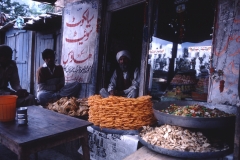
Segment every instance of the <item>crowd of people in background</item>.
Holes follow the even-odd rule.
[[[196,52],[194,56],[190,56],[188,52],[184,51],[182,55],[177,55],[177,58],[175,58],[174,70],[177,72],[179,71],[196,70],[197,77],[201,72],[202,68],[209,69],[209,62],[207,54],[205,52],[203,55],[199,55],[199,52]],[[153,72],[155,71],[159,71],[168,72],[169,68],[169,63],[171,58],[170,58],[166,56],[166,53],[162,53],[164,54],[151,54],[149,55],[148,64],[151,65]]]

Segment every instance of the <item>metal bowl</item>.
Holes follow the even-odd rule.
[[[151,144],[145,141],[139,136],[139,140],[143,145],[151,150],[152,150],[161,154],[177,157],[186,158],[207,159],[205,158],[221,158],[231,153],[231,150],[229,149],[224,150],[220,151],[212,152],[188,152],[172,150],[167,149],[157,146]]]
[[[212,109],[216,108],[225,112],[233,114],[236,113],[236,107],[218,104],[214,104],[205,102],[193,101],[164,101],[166,102],[162,102],[154,103],[153,107],[153,111],[155,116],[158,121],[158,124],[161,125],[166,124],[178,126],[190,128],[208,129],[219,128],[231,128],[235,126],[235,116],[223,117],[210,118],[196,117],[186,117],[173,115],[160,112],[160,110],[165,109],[171,105],[171,104],[175,104],[179,106],[183,106],[197,104],[204,106],[208,108]]]

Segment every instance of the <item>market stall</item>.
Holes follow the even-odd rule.
[[[92,122],[94,126],[88,127],[89,141],[92,150],[90,155],[104,157],[109,146],[114,152],[118,145],[118,152],[124,151],[125,155],[120,156],[116,153],[115,157],[123,157],[137,150],[137,145],[141,143],[144,147],[154,149],[159,155],[176,156],[184,156],[222,157],[233,151],[234,116],[214,118],[210,117],[196,117],[198,108],[193,109],[190,114],[187,109],[184,115],[173,115],[163,112],[152,110],[152,97],[140,97],[136,99],[120,99],[113,97],[104,100],[96,96],[89,97],[94,94],[107,83],[108,76],[112,69],[115,50],[120,44],[126,47],[124,43],[129,43],[136,59],[137,64],[141,64],[141,78],[139,95],[146,95],[148,86],[153,86],[155,92],[162,92],[155,97],[160,101],[160,106],[170,107],[171,103],[186,107],[195,103],[212,109],[216,108],[230,114],[237,114],[239,105],[239,90],[237,86],[239,82],[239,44],[239,5],[238,0],[229,1],[219,0],[209,0],[192,2],[188,0],[160,1],[147,1],[142,0],[122,1],[114,0],[106,1],[83,1],[65,0],[66,4],[63,19],[63,46],[60,50],[64,51],[61,62],[65,69],[67,81],[80,81],[82,85],[80,97],[88,97],[81,99],[64,97],[55,102],[50,103],[46,108],[55,112],[72,117]],[[160,146],[160,150],[155,144],[145,143],[146,139],[142,138],[141,142],[136,137],[142,127],[149,128],[157,118],[158,124],[151,126],[164,131],[177,129],[173,126],[183,127],[180,132],[189,132],[185,129],[191,128],[199,130],[208,130],[213,137],[219,133],[224,133],[220,138],[229,137],[227,147],[213,153],[189,153],[192,148],[178,155],[178,151]],[[172,42],[169,46],[160,44],[155,48],[150,48],[153,35]],[[190,41],[199,42],[207,39],[211,40],[211,45],[179,47],[181,43]],[[169,138],[170,132],[163,132],[167,143],[175,140]],[[236,134],[236,151],[239,155],[239,134]],[[147,64],[151,65],[154,73],[147,74]],[[231,131],[228,136],[224,136],[226,126]],[[127,148],[128,143],[134,144],[133,151]],[[201,143],[208,149],[213,144],[207,143]],[[147,82],[152,75],[152,85]],[[181,100],[185,100],[188,104],[182,104]],[[126,17],[131,17],[130,21],[126,21]],[[210,115],[209,111],[203,114]],[[120,12],[123,8],[128,10]],[[44,122],[43,118],[38,123]],[[210,130],[214,128],[218,132]],[[188,137],[193,140],[196,137]],[[191,135],[197,134],[193,131]],[[163,103],[170,100],[174,101]],[[154,135],[153,138],[159,139]],[[148,59],[149,55],[153,56]],[[203,103],[198,101],[208,102]]]
[[[87,98],[79,99],[73,97],[69,98],[65,97],[61,98],[55,102],[48,103],[45,109],[40,107],[32,106],[26,107],[29,109],[28,116],[28,122],[18,129],[25,133],[24,129],[30,129],[33,127],[41,128],[41,123],[45,129],[45,126],[58,127],[58,125],[63,125],[68,128],[72,125],[79,124],[83,123],[87,125],[85,128],[88,135],[88,141],[89,151],[91,159],[123,159],[138,151],[139,148],[143,146],[163,156],[167,156],[181,158],[222,158],[232,153],[234,148],[233,144],[235,124],[235,118],[236,108],[231,106],[195,101],[181,101],[153,102],[151,96],[141,96],[137,98],[129,98],[114,96],[110,96],[107,98],[103,98],[99,95],[94,95]],[[13,122],[9,125],[19,125],[19,120]],[[81,147],[78,151],[82,154],[84,153],[84,148]],[[4,142],[3,144],[11,148],[12,142],[8,144]],[[5,130],[6,124],[1,123],[2,129]],[[28,147],[25,152],[34,153]],[[78,120],[87,117],[86,121]],[[1,136],[6,135],[6,131]],[[19,141],[14,138],[13,141]],[[39,140],[37,136],[36,142]],[[18,156],[26,156],[20,154]],[[56,144],[61,143],[56,141]],[[27,135],[25,138],[29,138]]]
[[[89,140],[88,140],[90,151],[90,159],[115,159],[120,160],[133,153],[142,145],[139,141],[138,135],[139,131],[138,130],[143,126],[155,124],[156,120],[152,111],[152,105],[151,96],[141,96],[137,98],[130,98],[114,96],[110,96],[107,98],[103,98],[99,95],[94,95],[87,98],[78,99],[73,97],[70,98],[66,97],[61,98],[54,102],[48,103],[45,107],[46,109],[73,117],[80,119],[84,119],[94,124],[88,127],[87,127]],[[81,154],[83,154],[82,146],[78,151]]]

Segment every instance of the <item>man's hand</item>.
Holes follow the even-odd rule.
[[[28,96],[29,94],[26,89],[19,89],[16,93],[16,95],[20,98],[24,98]]]
[[[64,85],[65,84],[58,84],[56,85],[56,89],[57,91],[61,90],[62,87],[63,89]]]

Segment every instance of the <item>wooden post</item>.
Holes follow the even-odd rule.
[[[236,121],[235,126],[235,130],[234,145],[234,150],[233,159],[236,160],[240,160],[240,146],[239,148],[240,142],[240,137],[239,139],[240,135],[240,121],[239,123],[240,117],[240,109],[238,106],[237,108]]]
[[[234,150],[233,159],[236,160],[240,160],[240,147],[239,149],[240,141],[240,124],[239,119],[240,121],[240,109],[238,105],[237,110],[236,116],[235,129],[234,145]],[[240,99],[240,77],[239,77],[238,82],[238,95]],[[240,76],[240,64],[239,66],[239,76]]]

